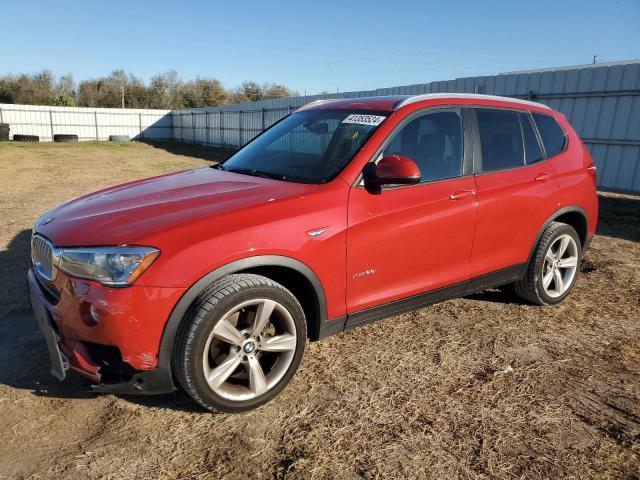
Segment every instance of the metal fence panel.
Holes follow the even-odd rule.
[[[54,134],[77,134],[80,140],[107,140],[110,135],[127,135],[134,139],[173,139],[173,124],[170,110],[128,109],[39,106],[11,104],[0,104],[0,123],[8,123],[10,127],[10,135],[20,134],[35,135],[39,136],[41,141],[52,141]]]

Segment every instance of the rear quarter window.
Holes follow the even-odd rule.
[[[540,114],[532,114],[534,120],[538,129],[546,152],[546,157],[551,157],[560,153],[564,150],[566,143],[566,136],[564,132],[553,117]]]

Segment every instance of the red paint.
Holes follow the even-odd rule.
[[[164,325],[172,309],[184,292],[183,288],[144,287],[136,284],[126,288],[109,288],[90,281],[84,281],[90,286],[84,294],[79,294],[73,287],[75,281],[59,270],[54,286],[60,293],[60,301],[56,304],[47,306],[63,340],[70,350],[78,351],[76,343],[83,341],[118,347],[124,360],[137,370],[155,369],[159,344]],[[98,323],[86,322],[89,305],[93,305],[98,315]],[[89,359],[88,353],[80,352],[82,358]]]
[[[464,189],[476,189],[473,176],[384,190],[380,195],[372,195],[362,188],[352,188],[348,209],[349,227],[347,235],[347,296],[348,310],[352,312],[469,279],[469,260],[473,243],[476,215],[473,199],[453,201],[449,198],[452,192]],[[357,274],[368,269],[374,269],[376,273],[362,278]]]
[[[381,159],[377,165],[376,172],[378,177],[382,179],[388,178],[393,179],[405,178],[414,179],[419,179],[421,175],[420,169],[411,159],[398,155],[390,155]]]
[[[101,380],[100,366],[93,362],[87,349],[84,343],[78,341],[74,341],[66,338],[61,344],[61,348],[68,360],[70,368],[74,370],[93,381],[97,383]]]
[[[186,289],[208,273],[235,260],[258,255],[284,255],[306,264],[317,275],[325,291],[328,319],[444,286],[526,261],[543,223],[563,206],[576,205],[587,211],[589,238],[594,234],[597,216],[597,201],[591,157],[562,114],[540,107],[524,105],[505,100],[443,98],[424,100],[393,110],[403,96],[320,103],[305,108],[343,108],[388,112],[388,117],[336,179],[321,185],[305,185],[253,177],[204,168],[137,181],[84,196],[47,213],[56,220],[36,229],[58,246],[79,246],[133,244],[157,247],[161,255],[132,287],[111,289],[89,281],[80,282],[60,272],[53,286],[61,293],[58,305],[47,305],[68,350],[76,342],[92,342],[118,347],[124,360],[137,370],[155,369],[162,332],[170,313]],[[446,105],[479,105],[535,111],[554,116],[568,135],[568,150],[551,159],[520,168],[384,190],[381,194],[370,193],[356,183],[363,169],[396,125],[415,110]],[[416,175],[415,163],[389,158],[379,167],[379,174]],[[82,320],[83,304],[94,305],[99,316],[96,325]],[[312,238],[307,232],[325,229],[324,234]],[[95,374],[87,362],[86,374]]]

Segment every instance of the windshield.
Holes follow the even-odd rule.
[[[219,168],[228,171],[295,182],[320,184],[330,180],[338,174],[357,152],[373,132],[386,117],[378,112],[339,110],[307,110],[292,114],[266,131],[232,156]]]

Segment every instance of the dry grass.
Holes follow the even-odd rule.
[[[45,209],[73,196],[126,180],[204,164],[208,161],[182,155],[180,145],[165,145],[166,149],[138,144],[114,145],[72,145],[0,146],[2,225],[0,240],[0,431],[4,432],[0,453],[0,476],[50,478],[418,478],[640,478],[640,450],[640,198],[611,195],[601,196],[601,223],[574,293],[558,307],[542,308],[522,304],[496,290],[395,317],[310,345],[298,375],[276,400],[255,411],[236,416],[205,414],[180,393],[150,399],[85,395],[81,379],[59,384],[48,376],[44,348],[29,313],[24,283],[30,223]],[[189,146],[186,154],[212,158],[207,150]]]

